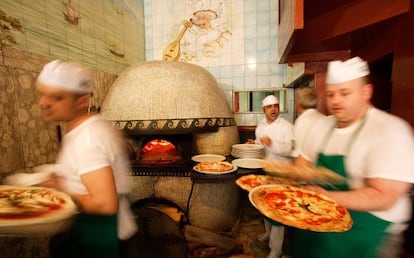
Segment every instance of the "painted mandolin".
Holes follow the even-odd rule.
[[[176,61],[179,59],[180,55],[180,42],[183,36],[187,29],[191,27],[193,24],[192,22],[188,21],[186,21],[183,28],[175,40],[168,45],[163,52],[163,60],[168,61]]]

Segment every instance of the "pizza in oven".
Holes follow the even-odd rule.
[[[339,204],[334,200],[322,194],[298,187],[282,185],[266,185],[254,189],[249,193],[249,197],[255,207],[263,214],[269,218],[286,225],[302,229],[320,232],[341,232],[349,230],[352,226],[353,222],[351,217],[347,209]]]
[[[258,186],[272,184],[293,185],[299,186],[299,183],[291,179],[285,178],[275,177],[268,175],[264,175],[248,174],[250,175],[245,175],[240,177],[236,180],[236,184],[241,188],[247,191],[249,191]]]
[[[0,185],[0,226],[23,225],[41,223],[47,223],[62,220],[70,217],[77,212],[76,206],[69,195],[59,191],[50,188],[40,187],[28,187],[16,186]]]
[[[196,171],[203,172],[209,172],[218,173],[232,171],[235,167],[230,163],[226,161],[222,161],[218,162],[219,161],[215,161],[213,162],[201,162],[199,163],[194,167]]]

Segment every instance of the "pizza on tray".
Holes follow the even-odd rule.
[[[290,178],[294,180],[300,180],[311,183],[328,184],[343,183],[347,180],[344,177],[338,174],[333,171],[323,167],[307,166],[297,165],[279,162],[266,160],[264,161],[263,170],[270,175],[279,176]]]
[[[199,163],[194,167],[196,171],[203,172],[216,173],[227,172],[232,171],[235,167],[230,163],[226,161],[211,161],[207,162],[201,162]]]
[[[236,184],[241,188],[247,191],[249,191],[258,186],[272,184],[290,185],[294,185],[299,186],[299,183],[291,179],[285,178],[275,177],[268,175],[264,175],[248,174],[250,175],[245,175],[240,177],[236,180]]]
[[[69,218],[77,212],[76,206],[69,195],[59,191],[49,188],[27,186],[29,187],[18,186],[0,185],[0,226],[24,225],[42,223],[49,223]]]
[[[250,199],[253,204],[262,214],[271,219],[286,225],[302,229],[320,232],[343,232],[349,230],[353,224],[352,219],[347,209],[339,204],[334,200],[322,194],[316,192],[293,186],[273,185],[268,185],[255,188],[249,194]]]

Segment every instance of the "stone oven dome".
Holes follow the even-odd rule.
[[[121,73],[114,83],[109,91],[102,107],[102,111],[107,119],[112,120],[139,120],[173,118],[194,118],[217,117],[227,117],[231,115],[231,111],[222,91],[219,87],[214,77],[205,69],[196,65],[180,62],[153,61],[138,63],[127,68]]]
[[[231,145],[239,142],[239,136],[233,115],[225,96],[214,77],[204,68],[196,65],[182,62],[152,61],[134,64],[122,71],[111,87],[104,100],[101,110],[102,116],[113,123],[119,128],[129,130],[138,134],[191,133],[210,132],[214,131],[219,133],[214,137],[221,137],[227,144],[225,154],[229,154]],[[207,151],[201,148],[200,153]],[[219,144],[215,138],[215,145]]]

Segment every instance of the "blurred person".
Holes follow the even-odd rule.
[[[42,118],[48,122],[61,122],[64,126],[64,133],[56,162],[58,170],[51,179],[42,185],[52,187],[69,194],[77,205],[79,212],[75,217],[68,239],[63,240],[62,246],[56,246],[62,236],[58,236],[50,241],[51,255],[57,257],[104,257],[113,258],[120,257],[120,246],[119,239],[127,239],[137,230],[126,196],[130,189],[127,174],[130,168],[125,140],[118,130],[112,127],[98,115],[89,112],[94,84],[94,76],[92,72],[79,64],[54,60],[44,66],[37,79],[36,88],[40,95],[39,104]]]
[[[292,155],[293,157],[297,157],[299,155],[301,147],[306,140],[309,135],[309,131],[312,126],[321,118],[325,116],[325,115],[316,110],[317,104],[317,93],[313,87],[301,87],[296,89],[295,90],[295,97],[294,101],[297,117],[293,124],[294,141]]]
[[[315,164],[332,170],[348,179],[345,184],[328,187],[312,186],[307,187],[333,198],[350,211],[353,221],[353,226],[349,231],[340,233],[324,233],[293,229],[291,258],[352,257],[365,258],[384,257],[391,258],[396,257],[402,243],[402,234],[411,216],[411,205],[409,194],[414,178],[414,138],[412,129],[408,123],[400,118],[375,108],[371,103],[373,87],[369,80],[369,66],[359,56],[345,61],[333,61],[328,64],[325,93],[328,112],[333,115],[320,119],[312,129],[302,147],[301,153],[294,163],[304,165]]]
[[[255,132],[255,143],[263,145],[265,148],[265,158],[269,160],[273,160],[286,163],[290,163],[292,159],[290,155],[292,150],[293,130],[293,124],[279,116],[279,100],[273,95],[269,95],[263,99],[262,106],[265,117],[257,126]],[[264,221],[265,232],[263,235],[259,236],[257,240],[262,242],[268,239],[270,251],[268,258],[277,258],[282,255],[282,251],[284,236],[284,227],[283,225],[265,218]]]

